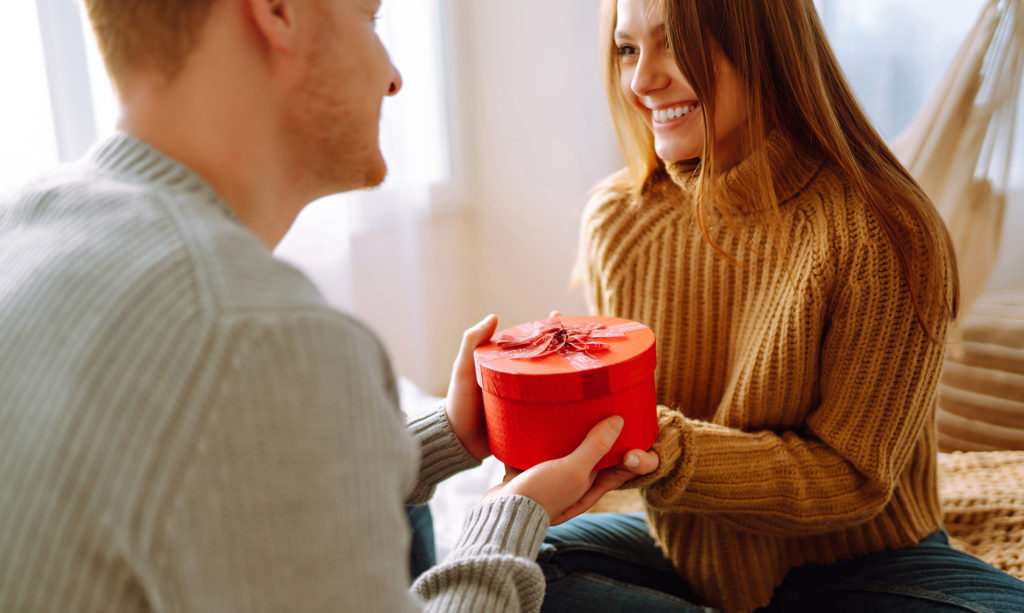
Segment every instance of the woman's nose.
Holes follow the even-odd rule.
[[[668,73],[663,65],[664,58],[641,53],[640,57],[631,81],[631,89],[637,95],[644,95],[667,86],[670,80]]]

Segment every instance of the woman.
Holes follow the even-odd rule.
[[[665,592],[665,609],[692,601],[726,611],[875,611],[1024,611],[1024,583],[948,547],[936,492],[935,393],[948,325],[957,313],[958,282],[950,239],[932,204],[884,144],[855,101],[826,40],[811,0],[724,2],[720,0],[607,0],[604,5],[608,96],[627,166],[601,184],[583,216],[580,274],[595,312],[643,321],[658,335],[659,469],[633,483],[641,488],[657,547],[640,517],[625,515],[585,516],[551,532],[541,556],[549,578],[549,610],[558,610],[572,578],[598,576],[642,587],[601,594],[603,607]]]

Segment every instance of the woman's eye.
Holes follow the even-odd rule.
[[[636,55],[640,52],[633,46],[629,45],[620,45],[617,49],[617,55],[622,58]]]

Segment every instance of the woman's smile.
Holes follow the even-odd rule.
[[[655,108],[650,108],[650,117],[652,129],[656,132],[667,132],[689,123],[689,120],[695,116],[701,107],[697,101],[680,103],[673,103]]]

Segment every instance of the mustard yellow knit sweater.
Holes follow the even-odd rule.
[[[784,263],[766,256],[764,218],[756,214],[710,215],[711,236],[735,261],[717,255],[698,229],[694,204],[695,179],[682,169],[672,169],[653,178],[638,199],[605,189],[589,202],[582,224],[581,269],[591,307],[596,313],[624,317],[648,324],[657,334],[660,436],[654,446],[662,459],[659,470],[640,482],[653,532],[680,574],[704,602],[725,611],[749,611],[768,602],[789,569],[808,562],[829,562],[888,548],[908,546],[941,527],[936,485],[935,397],[944,346],[931,341],[918,324],[894,251],[875,217],[838,170],[772,136],[766,142],[782,207],[781,236],[789,255]],[[751,196],[752,170],[748,159],[717,180],[717,193],[740,211]],[[947,322],[936,313],[928,324],[944,338]]]

